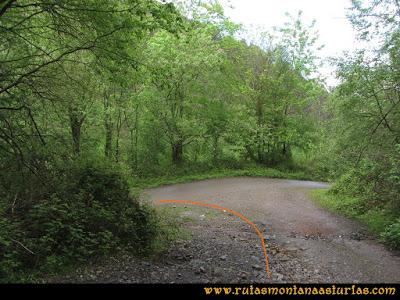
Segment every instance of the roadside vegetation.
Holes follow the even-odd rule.
[[[337,59],[339,86],[329,89],[318,72],[320,64],[318,35],[312,22],[304,20],[302,14],[287,17],[274,33],[263,33],[252,42],[239,39],[244,30],[225,16],[221,5],[216,0],[160,2],[153,0],[104,1],[53,0],[22,1],[6,0],[0,4],[0,169],[0,282],[30,281],[46,273],[56,273],[66,268],[122,251],[137,255],[148,255],[165,247],[178,233],[173,221],[139,198],[140,189],[201,179],[237,176],[260,176],[278,178],[328,180],[336,183],[330,194],[323,195],[327,205],[347,214],[374,221],[373,227],[392,247],[400,247],[400,100],[399,9],[394,0],[354,2],[349,18],[360,35],[360,41],[369,42],[373,37],[380,36],[376,48],[356,52]]]
[[[205,170],[199,170],[195,171],[186,169],[179,169],[166,175],[159,177],[142,178],[135,180],[132,186],[137,189],[146,188],[152,188],[166,185],[189,182],[201,180],[221,178],[232,177],[239,177],[243,176],[252,177],[258,177],[279,178],[286,179],[309,180],[316,179],[313,177],[300,170],[291,170],[263,167],[264,166],[252,165],[254,166],[249,166],[238,169],[230,168],[221,168]]]
[[[399,53],[400,39],[399,31],[400,25],[400,10],[395,1],[353,1],[353,9],[349,15],[349,19],[359,34],[360,45],[364,45],[363,49],[337,60],[339,77],[341,84],[333,90],[326,106],[327,118],[322,128],[325,144],[321,146],[321,151],[317,163],[335,183],[329,192],[318,192],[320,200],[324,205],[343,214],[356,218],[365,223],[387,243],[394,248],[399,248],[400,244],[400,98],[399,80],[400,70],[400,57]]]
[[[332,212],[340,214],[359,221],[365,225],[370,231],[378,236],[380,240],[396,250],[400,247],[399,240],[399,218],[397,214],[389,210],[375,207],[365,207],[366,200],[352,196],[345,195],[342,193],[338,193],[333,190],[324,190],[318,189],[312,191],[311,195],[318,204]]]

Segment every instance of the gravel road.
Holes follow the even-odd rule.
[[[57,280],[64,282],[170,283],[234,283],[297,282],[306,283],[400,283],[400,256],[384,247],[359,223],[328,212],[314,203],[309,196],[310,189],[327,188],[327,184],[315,182],[259,178],[239,177],[201,181],[190,183],[173,185],[147,190],[144,196],[150,201],[155,202],[162,199],[188,200],[220,205],[242,214],[257,225],[263,232],[267,246],[271,279],[266,276],[264,258],[259,238],[250,226],[235,216],[208,208],[177,204],[162,204],[172,211],[191,234],[192,238],[179,240],[167,251],[158,257],[146,260],[141,260],[127,256],[110,265],[94,268],[77,278],[73,276]]]

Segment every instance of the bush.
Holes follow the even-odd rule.
[[[20,240],[20,235],[16,225],[8,219],[4,217],[4,211],[1,211],[0,214],[0,282],[5,278],[9,277],[10,278],[14,271],[20,269],[23,263],[23,252],[19,250],[19,245],[15,241]]]
[[[152,242],[157,234],[157,219],[151,208],[141,204],[130,195],[128,184],[122,177],[119,172],[109,166],[90,163],[78,162],[59,171],[61,175],[54,179],[58,184],[57,189],[42,194],[29,209],[24,208],[23,213],[11,214],[8,209],[3,209],[0,220],[0,279],[12,280],[20,270],[41,271],[54,271],[67,264],[85,261],[122,249],[136,253],[143,253],[149,251],[152,246]]]
[[[386,208],[393,211],[395,213],[400,214],[400,151],[387,155],[380,155],[373,159],[363,159],[357,167],[350,168],[337,180],[332,189],[334,193],[358,197],[364,201],[363,205],[365,210],[378,207],[383,209]]]
[[[390,210],[376,207],[368,210],[362,208],[364,200],[360,199],[361,198],[347,196],[336,192],[332,192],[332,190],[313,190],[311,194],[316,201],[321,205],[331,211],[339,213],[358,220],[367,225],[369,230],[380,236],[385,243],[394,248],[400,249],[400,218]]]
[[[398,218],[394,223],[387,227],[387,228],[381,235],[384,241],[394,248],[400,249],[400,218]]]

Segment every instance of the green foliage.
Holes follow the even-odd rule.
[[[361,202],[358,198],[341,195],[336,194],[331,191],[327,192],[326,190],[313,190],[311,194],[318,203],[324,207],[332,211],[341,213],[346,216],[355,218],[359,214],[358,209]]]
[[[52,192],[43,194],[41,198],[37,198],[31,207],[22,213],[17,211],[13,213],[2,211],[0,243],[1,251],[0,263],[4,278],[11,280],[18,272],[30,270],[37,272],[58,270],[66,264],[87,261],[89,257],[94,259],[119,250],[125,250],[136,254],[149,252],[158,233],[158,220],[153,209],[140,203],[131,196],[127,182],[121,177],[120,173],[107,166],[94,165],[87,162],[79,162],[61,170],[66,173],[62,180],[54,179],[57,184]]]
[[[316,202],[325,208],[333,212],[339,213],[348,217],[358,220],[363,223],[374,233],[380,236],[385,243],[394,248],[399,248],[400,244],[399,227],[399,219],[393,211],[376,207],[371,207],[365,208],[365,200],[357,197],[345,195],[338,193],[336,188],[330,191],[322,190],[313,190],[311,193]]]
[[[185,220],[177,219],[177,211],[179,211],[179,208],[172,208],[170,205],[165,207],[158,207],[157,210],[158,218],[159,222],[157,235],[154,241],[153,245],[155,253],[161,253],[169,248],[172,243],[177,240],[189,240],[191,237],[191,232],[185,228],[180,225]]]
[[[22,235],[18,228],[16,223],[9,219],[5,217],[4,210],[1,210],[0,213],[0,283],[6,278],[15,279],[10,275],[17,270],[20,270],[24,263],[24,253],[20,250],[20,246],[14,241],[20,240]]]
[[[399,155],[400,129],[398,88],[399,60],[399,39],[398,30],[400,22],[397,2],[392,0],[372,1],[352,1],[353,6],[349,14],[349,19],[357,31],[360,43],[368,43],[369,46],[354,53],[348,53],[336,61],[338,68],[338,76],[341,82],[332,92],[324,106],[324,122],[321,122],[322,130],[321,146],[316,148],[320,151],[313,157],[319,160],[314,164],[316,168],[323,171],[335,182],[329,195],[324,195],[322,203],[340,213],[354,217],[367,224],[371,230],[381,235],[388,244],[398,247],[397,220],[400,213],[400,199],[399,176],[400,160]]]
[[[294,69],[302,73],[305,77],[315,76],[318,69],[318,59],[317,52],[323,48],[323,45],[317,45],[318,41],[318,33],[314,28],[316,22],[314,19],[310,25],[306,25],[302,20],[302,11],[299,11],[296,17],[286,13],[286,17],[288,17],[290,21],[285,23],[283,27],[278,28],[278,32],[280,33],[283,47],[280,51],[286,52],[290,59],[291,64],[293,65]]]
[[[358,217],[358,218],[361,222],[366,223],[371,231],[381,235],[388,227],[392,223],[394,219],[393,215],[387,212],[386,210],[377,208],[372,208],[363,214],[359,216]]]
[[[25,0],[7,2],[1,11],[1,35],[5,41],[0,50],[1,75],[0,80],[0,226],[0,276],[10,281],[21,280],[21,273],[53,271],[119,250],[148,253],[153,247],[160,248],[178,233],[170,222],[156,216],[152,208],[138,203],[138,196],[130,195],[129,186],[138,187],[221,176],[263,176],[285,178],[309,178],[295,162],[291,151],[307,151],[315,141],[313,117],[309,110],[323,92],[319,83],[305,76],[313,62],[315,39],[299,20],[286,26],[285,37],[272,48],[250,45],[235,38],[241,27],[225,17],[222,5],[213,0],[166,3],[154,0],[100,1],[36,1],[34,5]]]
[[[260,41],[249,43],[237,39],[240,27],[224,16],[222,5],[213,0],[164,2],[149,0],[104,1],[38,0],[33,4],[26,0],[8,2],[2,7],[0,33],[4,41],[0,53],[0,276],[13,280],[22,271],[56,270],[72,263],[86,261],[88,257],[100,257],[120,249],[136,252],[149,252],[155,243],[164,244],[178,232],[168,221],[158,218],[151,207],[139,203],[138,196],[131,195],[129,187],[145,187],[185,181],[228,176],[261,176],[281,178],[337,180],[326,203],[342,213],[373,223],[372,228],[379,233],[386,230],[385,239],[396,236],[397,228],[391,218],[400,214],[400,144],[398,83],[400,66],[399,18],[394,0],[354,2],[350,19],[364,41],[377,36],[381,38],[375,52],[360,51],[337,61],[340,85],[329,93],[317,75],[319,46],[313,21],[308,27],[302,20],[302,12],[278,29],[279,39],[264,34]]]
[[[386,229],[381,235],[384,240],[390,245],[395,248],[400,249],[400,219],[396,219],[398,220],[386,228]]]
[[[193,169],[193,165],[191,168],[184,168],[174,169],[174,171],[158,177],[153,176],[149,178],[145,178],[135,181],[134,185],[138,188],[150,188],[172,184],[189,182],[193,181],[211,179],[229,177],[240,177],[244,176],[255,177],[281,178],[305,180],[309,180],[313,179],[303,172],[294,170],[266,168],[262,166],[252,165],[244,165],[234,169],[226,166],[217,168],[206,167]]]
[[[381,161],[375,160],[363,159],[359,164],[357,168],[349,168],[337,181],[333,187],[333,193],[351,195],[364,199],[363,207],[377,207],[390,209],[399,214],[399,204],[400,200],[399,196],[400,190],[397,176],[398,172],[398,154],[394,154],[390,157],[386,157],[382,155],[379,155]]]

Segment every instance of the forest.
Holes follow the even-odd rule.
[[[251,42],[242,37],[243,28],[226,17],[219,1],[93,0],[2,0],[0,7],[0,282],[32,281],[44,273],[55,272],[86,261],[88,257],[105,257],[119,250],[146,256],[167,240],[162,217],[150,203],[140,201],[141,189],[162,184],[228,176],[261,176],[325,181],[332,184],[330,191],[316,193],[317,200],[334,210],[367,223],[388,247],[400,249],[400,6],[397,0],[353,0],[348,18],[358,35],[359,42],[372,46],[325,62],[336,65],[338,85],[329,88],[319,71],[321,46],[313,22],[304,21],[301,13],[288,17],[274,33],[261,33]]]

